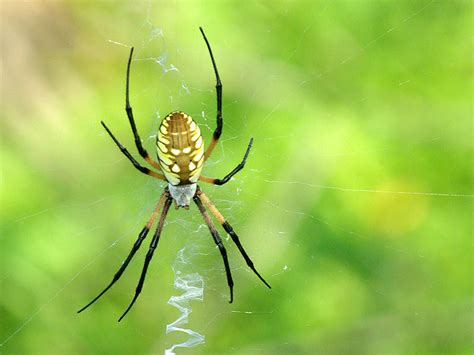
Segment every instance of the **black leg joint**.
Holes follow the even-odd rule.
[[[219,124],[213,133],[213,137],[215,140],[219,139],[220,135],[221,137],[222,131],[222,124],[220,124],[220,126]],[[221,120],[222,122],[222,119]]]
[[[225,231],[230,234],[234,233],[234,231],[231,225],[226,221],[222,224],[222,225]]]

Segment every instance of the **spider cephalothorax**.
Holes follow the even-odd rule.
[[[222,185],[226,183],[238,172],[243,169],[254,139],[250,139],[247,149],[242,160],[231,172],[221,179],[217,179],[201,176],[201,171],[204,163],[212,152],[221,135],[223,123],[222,116],[222,86],[211,48],[202,28],[199,28],[208,48],[216,78],[217,108],[217,125],[209,146],[204,151],[204,144],[199,127],[190,116],[183,112],[177,111],[168,114],[163,120],[158,130],[156,145],[157,150],[158,162],[152,159],[142,145],[135,123],[129,100],[129,80],[133,49],[131,49],[127,66],[126,81],[126,111],[134,137],[136,146],[139,153],[157,172],[141,165],[115,137],[103,121],[101,123],[121,151],[139,171],[155,178],[167,181],[168,183],[149,219],[140,233],[131,251],[107,287],[89,303],[77,312],[82,312],[100,298],[121,276],[146,237],[151,227],[161,210],[159,221],[155,232],[152,238],[139,281],[133,299],[119,321],[127,314],[137,299],[142,289],[146,275],[148,267],[159,240],[166,216],[173,201],[176,207],[189,208],[191,199],[195,202],[207,225],[223,259],[230,293],[230,304],[233,300],[233,281],[226,251],[220,236],[207,211],[211,212],[234,242],[248,265],[266,286],[271,287],[255,269],[253,263],[241,244],[239,238],[231,226],[197,184],[198,180],[217,185]]]

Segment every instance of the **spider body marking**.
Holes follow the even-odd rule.
[[[167,214],[173,201],[176,207],[188,209],[191,199],[195,202],[205,222],[222,257],[230,293],[230,303],[233,303],[233,289],[234,285],[225,247],[208,211],[212,214],[232,240],[239,250],[247,265],[267,287],[271,288],[255,268],[253,262],[247,254],[233,228],[197,184],[198,180],[216,185],[223,185],[244,167],[252,145],[252,137],[242,160],[231,172],[221,179],[210,178],[201,175],[203,164],[211,154],[219,139],[222,132],[223,123],[222,114],[222,86],[217,68],[211,48],[202,28],[200,30],[210,54],[216,80],[217,108],[216,121],[217,125],[207,149],[204,149],[204,143],[197,123],[188,115],[181,111],[173,111],[164,118],[158,130],[156,145],[158,161],[153,160],[143,146],[137,130],[129,100],[129,86],[130,70],[134,48],[131,48],[126,75],[126,103],[125,108],[138,152],[145,161],[159,172],[153,170],[140,164],[118,140],[104,122],[100,122],[123,154],[127,157],[136,169],[145,174],[169,182],[150,217],[141,231],[131,250],[108,286],[78,312],[82,312],[94,303],[112,287],[120,278],[147,236],[155,220],[160,216],[147,253],[139,280],[132,301],[119,319],[120,322],[133,306],[142,290],[148,268],[158,244]]]
[[[157,154],[160,166],[169,184],[168,188],[177,208],[182,207],[189,208],[189,204],[196,192],[197,182],[200,176],[204,160],[204,145],[200,130],[198,126],[190,116],[183,112],[178,111],[168,114],[163,120],[158,131],[156,144]]]

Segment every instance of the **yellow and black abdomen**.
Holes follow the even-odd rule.
[[[157,138],[157,153],[160,165],[166,178],[171,185],[182,185],[196,183],[201,173],[203,163],[204,147],[203,141],[199,127],[190,116],[183,112],[172,112],[164,118],[159,128]]]

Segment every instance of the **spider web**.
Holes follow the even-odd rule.
[[[174,287],[178,294],[170,297],[168,304],[176,308],[179,312],[179,317],[166,326],[166,334],[174,332],[183,333],[189,337],[185,340],[172,344],[165,350],[165,354],[175,354],[176,349],[181,348],[190,348],[205,343],[205,337],[196,331],[182,326],[189,323],[189,316],[192,311],[192,301],[202,301],[204,296],[204,281],[202,276],[197,272],[190,270],[195,255],[201,253],[194,240],[188,239],[185,244],[177,253],[172,267],[174,276]],[[149,7],[147,18],[143,26],[144,33],[143,34],[142,49],[157,47],[163,50],[156,56],[148,56],[144,58],[137,58],[134,62],[148,62],[159,67],[162,73],[162,78],[168,75],[173,75],[173,79],[177,85],[170,84],[167,88],[167,94],[170,107],[175,106],[176,98],[179,100],[192,94],[181,74],[179,69],[171,62],[169,50],[166,46],[165,37],[162,29],[154,25],[150,20],[150,9]],[[153,145],[156,138],[155,130],[158,126],[162,118],[161,113],[157,110],[154,123],[151,127],[152,130],[145,139],[149,145]],[[202,111],[201,116],[205,121],[205,127],[209,130],[206,114]],[[113,44],[122,45],[122,43],[112,40],[108,41]],[[184,224],[182,220],[178,224]]]
[[[191,269],[197,254],[202,259],[216,255],[215,247],[196,244],[196,240],[204,238],[208,231],[197,215],[191,217],[181,214],[173,214],[167,221],[164,230],[174,226],[174,231],[183,230],[191,231],[188,237],[171,239],[180,246],[172,263],[176,293],[167,302],[178,309],[180,315],[162,330],[167,334],[174,331],[182,332],[190,336],[172,343],[165,352],[170,354],[179,347],[193,347],[204,343],[206,329],[225,315],[236,313],[248,318],[262,314],[272,314],[274,309],[255,309],[229,310],[222,307],[222,312],[215,314],[199,331],[181,327],[188,322],[192,323],[190,315],[194,301],[202,301],[206,290],[217,293],[224,299],[228,296],[226,288],[212,285],[221,285],[223,281],[214,274],[222,275],[221,262],[209,266],[202,275]],[[144,12],[145,20],[137,36],[141,44],[140,49],[152,55],[136,55],[132,76],[140,76],[140,63],[154,66],[163,78],[168,77],[165,95],[171,109],[161,108],[149,118],[154,124],[147,124],[148,132],[142,123],[147,120],[135,118],[146,147],[153,146],[154,132],[164,114],[176,108],[183,99],[196,93],[215,95],[213,88],[203,89],[188,85],[179,68],[172,60],[173,45],[166,43],[166,32],[151,20],[157,10],[149,2]],[[331,190],[343,194],[383,194],[409,196],[430,196],[436,198],[474,198],[471,192],[466,193],[443,191],[407,191],[351,186],[332,186],[290,178],[275,178],[270,171],[265,171],[251,166],[242,171],[233,182],[225,186],[227,192],[223,193],[212,187],[206,187],[210,196],[230,221],[238,221],[244,204],[254,203],[258,206],[262,195],[247,192],[248,200],[238,199],[247,184],[254,180],[260,181],[277,190],[289,187],[304,191]],[[150,182],[143,186],[136,185],[125,193],[106,196],[78,205],[63,204],[17,218],[11,223],[24,224],[34,218],[46,218],[66,209],[98,208],[110,200],[118,202],[126,201],[131,195],[141,205],[123,216],[124,228],[120,235],[75,272],[55,292],[52,286],[52,295],[35,311],[24,317],[24,321],[0,340],[0,346],[6,348],[20,332],[26,331],[28,324],[33,321],[72,285],[84,271],[93,268],[97,260],[106,257],[115,246],[134,234],[143,223],[153,204],[149,197],[150,191],[157,188],[156,183]],[[403,27],[432,5],[434,0],[421,5],[418,10],[391,27],[385,29],[356,54],[343,58],[326,70],[299,81],[301,89],[313,81],[323,81],[331,73],[341,69],[396,30]],[[289,207],[274,201],[264,200],[263,204],[270,209],[285,214],[290,218],[309,218],[320,224],[328,225],[344,234],[361,236],[348,227],[305,212],[304,200],[301,205]],[[249,137],[243,136],[238,127],[227,124],[216,154],[207,166],[211,168],[218,165],[230,166],[239,156],[239,152],[226,150],[226,143],[233,140],[245,142]],[[210,136],[215,124],[215,107],[204,106],[202,110],[189,112],[198,122],[205,135]],[[293,97],[288,96],[279,102],[272,104],[271,108],[261,121],[252,127],[260,131]],[[284,275],[292,272],[292,266],[276,259],[274,269],[280,270],[270,275],[270,279],[277,280]],[[106,221],[97,223],[70,238],[77,238],[87,234],[99,234],[107,225]],[[272,231],[285,245],[291,242],[285,237],[292,233],[282,222]],[[143,90],[132,84],[131,105],[139,95],[154,95],[153,84]],[[124,43],[103,33],[105,40],[112,46],[130,47],[131,43]],[[295,137],[291,133],[287,135],[265,137],[264,142],[275,142]],[[292,50],[288,51],[288,59],[297,54],[298,48],[305,39],[306,30]],[[257,85],[251,89],[256,105],[262,86]],[[249,111],[243,115],[241,123],[245,128],[249,124],[246,119],[251,115]],[[245,266],[234,267],[232,271],[250,273]],[[106,164],[123,164],[123,157]],[[242,229],[239,234],[254,234],[248,229]],[[238,103],[224,101],[224,108]],[[264,151],[268,159],[275,159],[272,153]],[[265,231],[258,230],[258,235],[265,235]],[[252,154],[263,154],[256,149]],[[169,248],[161,253],[168,253],[173,248]],[[329,152],[334,155],[347,153]],[[9,278],[8,272],[2,279]],[[208,57],[202,60],[208,64]],[[312,27],[309,22],[307,31]],[[364,100],[363,96],[355,100]],[[365,153],[349,153],[357,155]]]
[[[158,188],[153,180],[142,187],[135,188],[124,194],[116,194],[102,197],[84,204],[65,203],[16,218],[10,223],[17,224],[22,224],[36,218],[46,218],[64,209],[79,209],[99,206],[109,200],[118,201],[123,197],[132,195],[144,205],[143,209],[135,210],[135,218],[115,240],[96,255],[34,312],[27,316],[19,326],[1,339],[0,347],[6,346],[62,294],[83,272],[91,267],[113,249],[119,243],[135,234],[137,228],[142,226],[154,202],[149,199],[150,190]],[[184,246],[178,251],[172,265],[174,276],[174,287],[178,293],[170,297],[168,304],[177,308],[180,314],[177,319],[173,321],[165,327],[166,334],[174,332],[179,332],[189,335],[188,339],[172,344],[165,350],[165,354],[174,354],[175,348],[192,347],[204,343],[204,336],[195,331],[181,327],[188,322],[189,315],[192,311],[191,301],[203,301],[204,285],[203,277],[198,273],[189,270],[196,253],[205,257],[214,253],[196,246],[195,236],[185,239]],[[151,23],[148,17],[152,3],[148,3],[147,10],[148,14],[133,43],[140,43],[139,50],[152,52],[150,56],[135,55],[132,66],[132,88],[134,77],[141,77],[140,64],[155,66],[157,74],[161,72],[161,79],[165,81],[167,76],[173,76],[167,83],[164,94],[168,99],[168,111],[182,109],[175,104],[182,98],[191,95],[191,92],[177,67],[170,60],[170,53],[173,49],[168,48],[162,29]],[[148,124],[149,131],[139,128],[145,147],[154,146],[156,137],[156,128],[162,120],[162,112],[155,111],[150,119],[153,124]],[[179,217],[172,222],[169,216],[164,228],[168,228],[172,225],[178,225],[180,229],[194,230],[193,234],[202,234],[202,228],[207,234],[207,227],[200,222],[196,222],[194,218],[190,221],[184,217]],[[211,113],[214,118],[209,120],[205,111],[191,113],[200,121],[201,131],[207,131],[212,133],[215,122],[215,112]],[[153,89],[153,83],[147,89],[133,87],[131,95],[132,107],[135,98],[142,96],[149,96]],[[74,238],[97,233],[104,229],[104,224],[100,224],[70,237]],[[103,39],[111,45],[129,48],[133,45],[112,39]],[[221,272],[220,267],[214,265],[209,267],[206,273]],[[124,158],[120,158],[115,161],[104,163],[108,165],[114,165],[122,162]],[[223,158],[210,162],[210,165],[217,165]],[[164,188],[165,183],[158,183],[160,191]],[[136,118],[138,126],[143,126],[143,122]],[[203,91],[213,94],[212,88]],[[135,147],[129,145],[128,149],[133,152]],[[99,136],[105,136],[103,132]],[[223,209],[228,211],[230,207]]]

